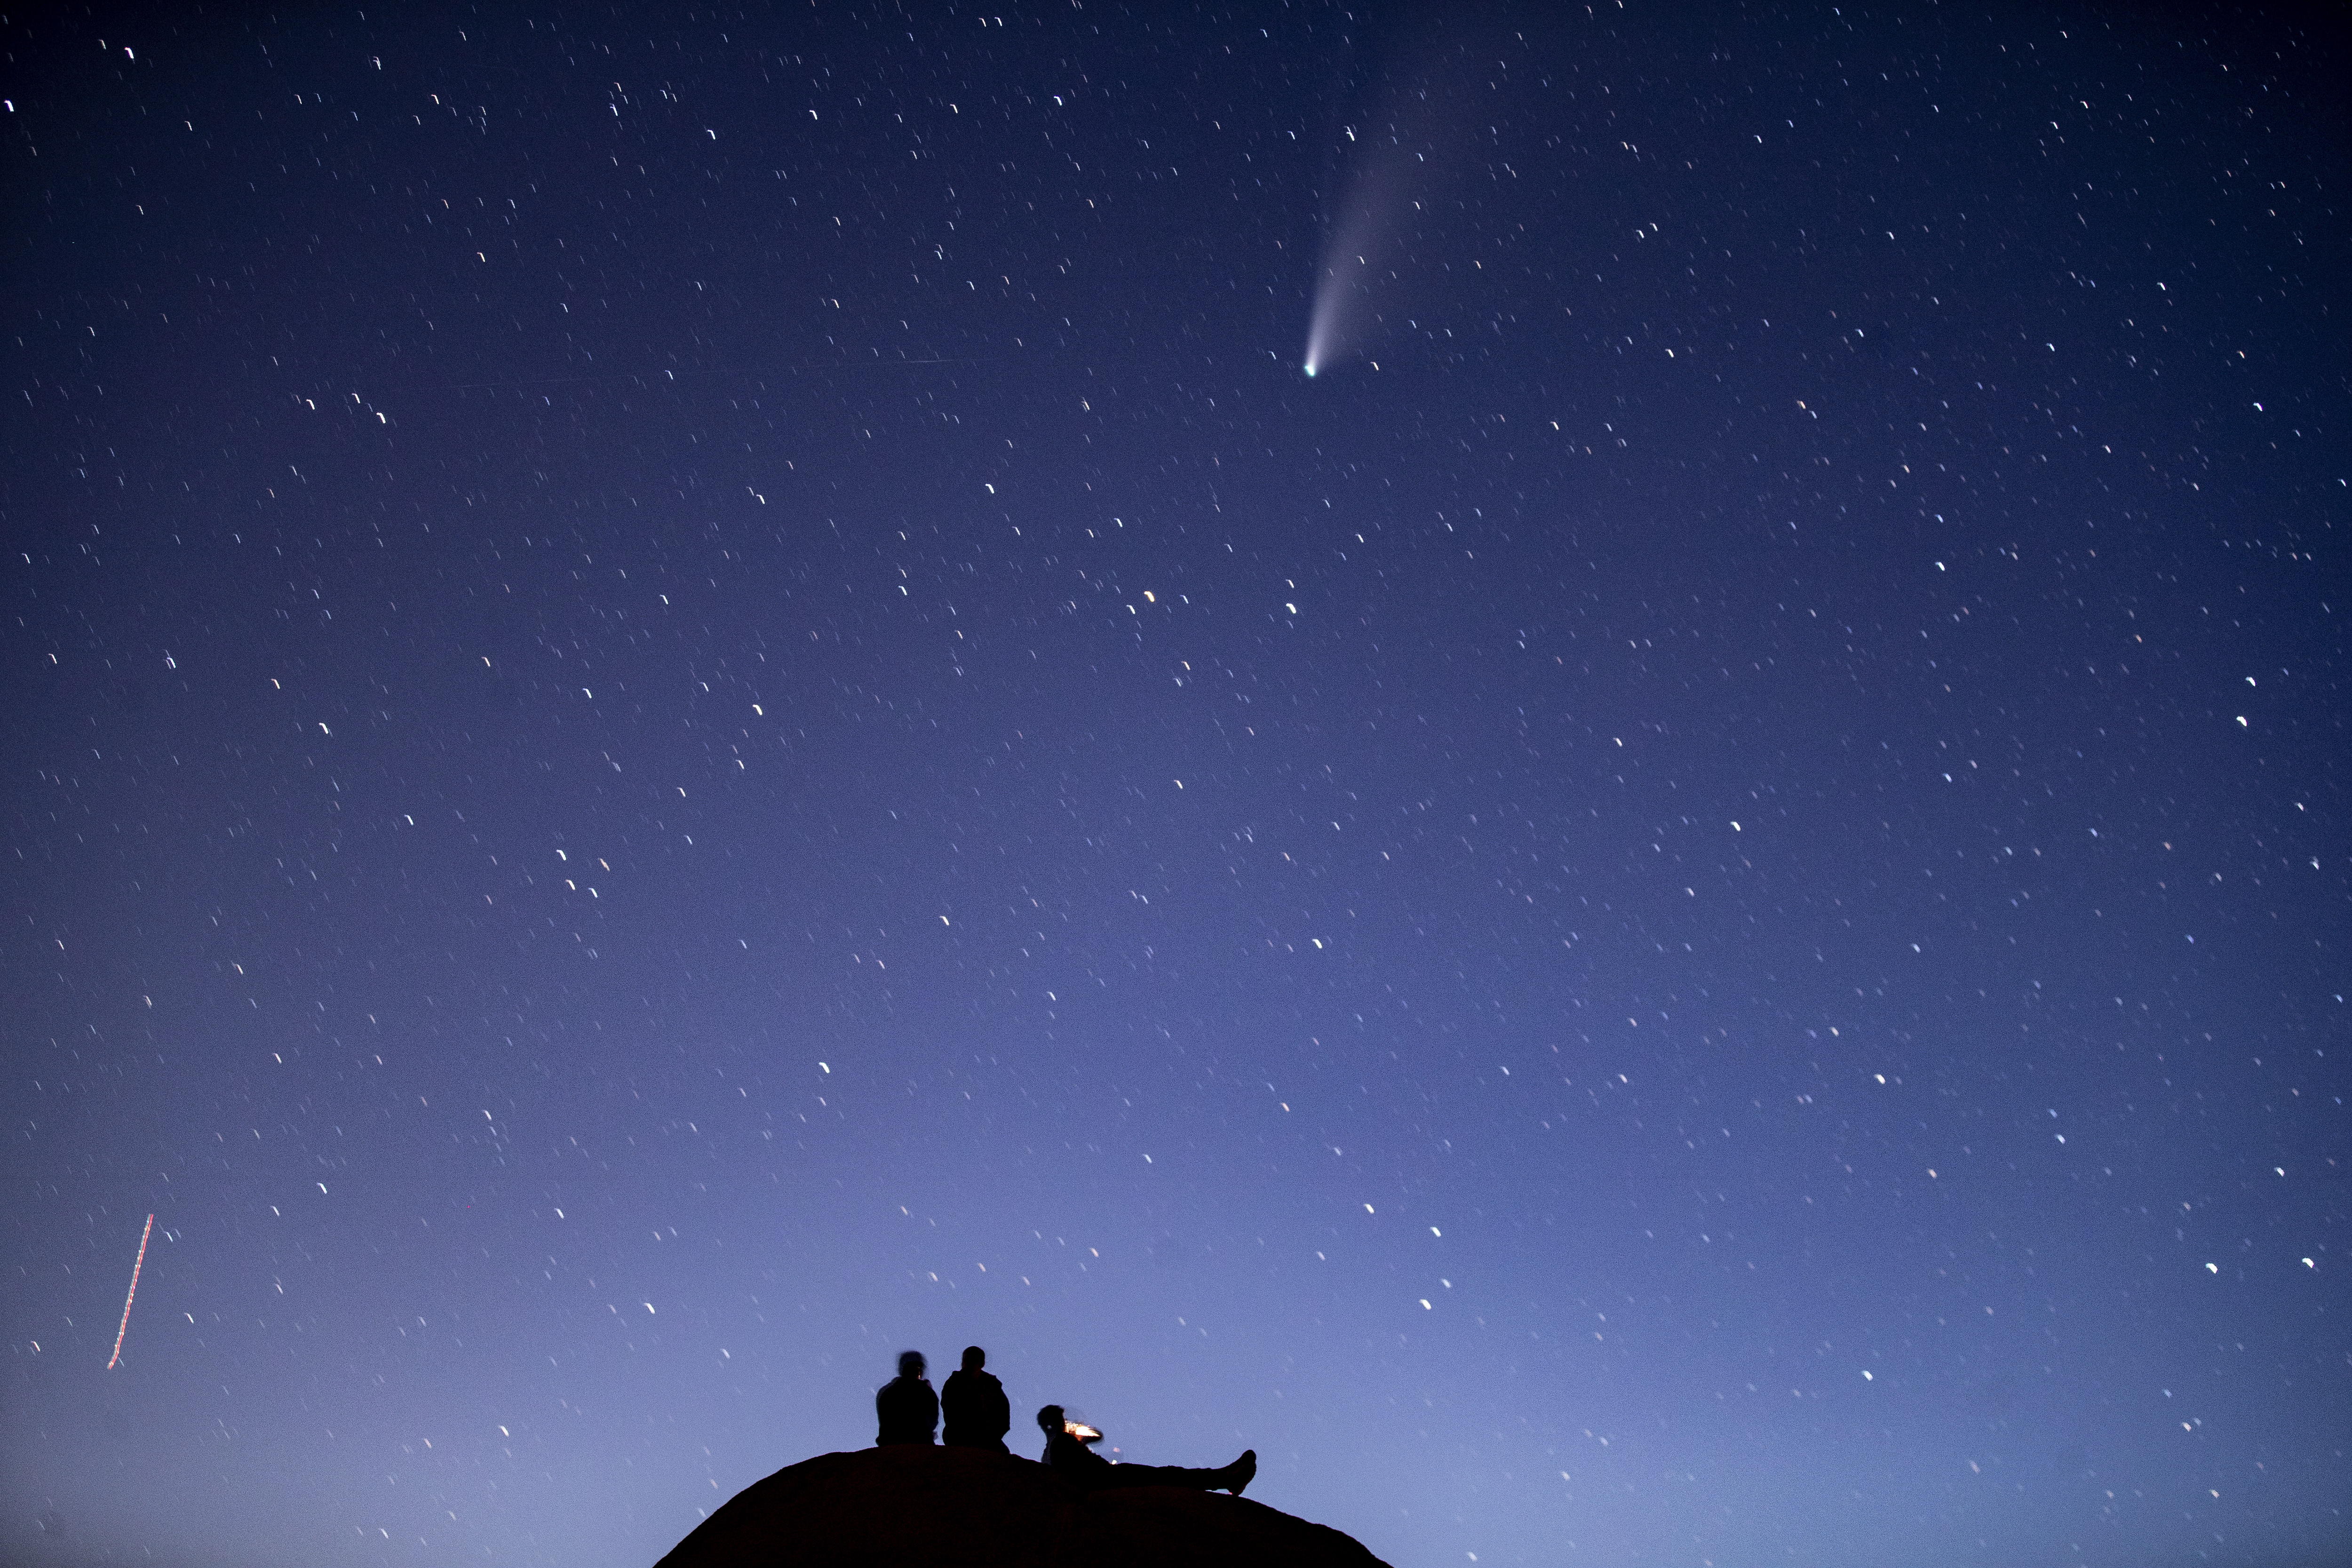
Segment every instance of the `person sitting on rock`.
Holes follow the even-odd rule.
[[[877,1445],[932,1444],[939,1414],[939,1399],[926,1379],[927,1361],[921,1352],[909,1350],[898,1356],[898,1376],[878,1389],[876,1399],[878,1426]]]
[[[1004,1438],[1010,1425],[1009,1401],[999,1380],[984,1370],[986,1352],[980,1346],[969,1346],[963,1351],[961,1367],[948,1377],[940,1395],[945,1422],[941,1439],[945,1445],[1007,1451]]]
[[[1224,1489],[1238,1497],[1256,1473],[1256,1456],[1250,1448],[1230,1465],[1215,1469],[1112,1463],[1087,1446],[1100,1440],[1100,1433],[1082,1426],[1074,1430],[1060,1405],[1051,1404],[1040,1409],[1035,1419],[1046,1436],[1045,1464],[1087,1491],[1128,1487],[1160,1486],[1207,1490]]]

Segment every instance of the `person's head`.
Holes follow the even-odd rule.
[[[961,1370],[969,1372],[976,1372],[984,1368],[986,1357],[983,1348],[975,1345],[967,1347],[962,1352]]]
[[[1035,1415],[1038,1426],[1050,1436],[1064,1431],[1066,1417],[1063,1408],[1057,1405],[1048,1405],[1042,1407]]]
[[[898,1373],[902,1377],[920,1379],[927,1370],[927,1360],[920,1352],[909,1350],[900,1353],[898,1362]]]

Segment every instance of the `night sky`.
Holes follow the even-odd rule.
[[[1059,1401],[1147,1463],[1263,1462],[1251,1494],[1409,1564],[2285,1566],[2352,1562],[2352,992],[2347,616],[2347,50],[2305,14],[2009,4],[1351,11],[1339,5],[605,5],[16,12],[1,23],[5,724],[0,1037],[6,1130],[0,1559],[39,1565],[646,1564],[754,1479],[873,1436],[872,1396],[899,1351],[986,1346],[1017,1415]],[[147,1214],[155,1223],[118,1366],[107,1370]]]

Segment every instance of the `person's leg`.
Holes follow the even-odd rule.
[[[1107,1472],[1096,1472],[1089,1482],[1093,1489],[1145,1486],[1159,1486],[1206,1490],[1227,1489],[1238,1497],[1256,1473],[1256,1458],[1253,1448],[1227,1467],[1214,1469],[1130,1464],[1116,1464]]]
[[[1229,1484],[1223,1470],[1122,1463],[1112,1466],[1108,1472],[1097,1472],[1090,1479],[1091,1490],[1139,1487],[1170,1487],[1192,1489],[1216,1489]]]

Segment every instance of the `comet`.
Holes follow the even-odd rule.
[[[147,1217],[135,1260],[133,1271],[113,1352],[105,1370],[112,1371],[119,1363],[121,1351],[141,1272],[143,1266],[143,1258],[151,1238],[154,1215],[152,1212]]]
[[[1355,351],[1376,320],[1370,294],[1376,282],[1390,274],[1382,261],[1393,237],[1393,210],[1399,202],[1397,171],[1377,159],[1355,179],[1336,221],[1330,226],[1317,282],[1301,370],[1306,377],[1315,378],[1324,368]]]
[[[1465,209],[1454,191],[1473,157],[1491,162],[1495,131],[1492,65],[1497,58],[1525,48],[1524,33],[1505,36],[1489,21],[1432,6],[1383,51],[1392,62],[1369,88],[1374,101],[1363,118],[1339,128],[1344,142],[1334,145],[1337,200],[1328,206],[1300,371],[1310,379],[1375,350],[1394,318],[1426,307],[1433,293],[1447,293],[1437,262],[1457,240],[1454,215]]]

